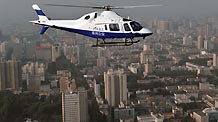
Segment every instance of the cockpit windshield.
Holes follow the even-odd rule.
[[[133,31],[140,31],[143,27],[137,22],[134,21],[130,22],[131,28],[132,26]]]

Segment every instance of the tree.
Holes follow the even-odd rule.
[[[89,108],[88,111],[89,109],[90,121],[93,122],[107,122],[107,120],[106,116],[101,114],[99,108],[98,104],[95,98],[93,98],[90,105],[89,104]]]
[[[55,62],[51,62],[53,63],[49,63],[48,66],[46,73],[47,72],[51,74],[56,74],[57,72],[57,67]]]
[[[61,97],[60,95],[54,96],[50,96],[45,100],[41,100],[40,96],[37,94],[33,93],[29,93],[13,94],[12,92],[8,91],[1,91],[0,94],[0,118],[1,122],[19,122],[24,121],[25,118],[31,118],[35,120],[37,120],[41,122],[60,122],[61,120]]]
[[[195,122],[195,120],[189,116],[185,117],[182,119],[182,122]]]

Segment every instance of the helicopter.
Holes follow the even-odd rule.
[[[160,5],[152,5],[130,6],[109,6],[111,5],[105,6],[84,6],[68,5],[46,4],[44,5],[50,6],[54,6],[75,7],[89,8],[98,9],[102,9],[105,11],[98,11],[90,13],[84,15],[78,19],[74,20],[52,20],[47,17],[45,13],[41,10],[37,4],[33,4],[32,7],[34,9],[38,16],[38,20],[30,21],[32,23],[43,26],[42,27],[40,33],[42,35],[46,32],[49,27],[66,31],[76,33],[96,39],[96,44],[91,46],[94,46],[92,47],[109,46],[129,46],[139,42],[141,40],[136,40],[134,39],[140,37],[144,38],[153,34],[150,30],[141,26],[141,24],[133,20],[127,19],[129,18],[124,18],[117,14],[116,12],[112,11],[112,9],[123,9],[128,8],[147,7],[162,6]],[[124,40],[118,41],[106,41],[106,39],[113,39],[116,38],[120,38]],[[101,43],[100,41],[101,38]]]

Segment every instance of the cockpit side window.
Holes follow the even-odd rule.
[[[119,31],[120,30],[119,25],[120,24],[109,24],[110,31]]]
[[[131,31],[131,30],[128,24],[126,23],[124,23],[124,30],[127,31]]]
[[[143,27],[137,22],[134,21],[130,22],[130,24],[131,28],[132,26],[133,31],[140,31]]]

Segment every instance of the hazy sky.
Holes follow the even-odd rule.
[[[42,8],[46,15],[52,18],[59,19],[74,19],[78,18],[84,14],[89,12],[96,11],[91,9],[75,8],[54,7],[42,5],[43,3],[58,4],[84,5],[104,5],[106,4],[123,6],[121,5],[132,5],[155,4],[162,4],[162,7],[142,8],[138,8],[116,11],[121,15],[125,17],[129,16],[133,18],[148,18],[162,16],[162,17],[167,16],[186,16],[184,15],[193,16],[201,16],[218,15],[218,0],[0,0],[0,24],[9,23],[23,23],[37,18],[34,12],[31,7],[32,4],[37,3]]]

